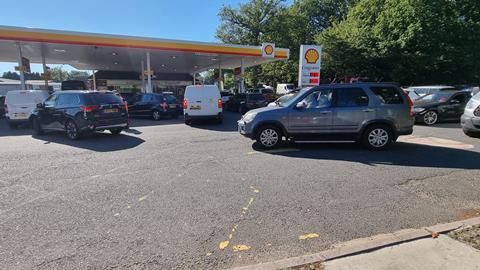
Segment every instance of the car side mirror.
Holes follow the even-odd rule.
[[[45,104],[43,103],[38,103],[37,105],[36,103],[36,108],[39,109],[44,109],[45,108]]]
[[[305,109],[307,106],[306,102],[302,101],[300,102],[298,102],[295,107],[297,109],[302,110],[300,109]]]

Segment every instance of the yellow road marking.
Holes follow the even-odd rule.
[[[115,213],[114,216],[116,217],[120,215],[120,213]]]
[[[250,249],[252,247],[245,245],[235,245],[233,248],[234,251],[246,251]]]
[[[222,250],[226,248],[229,244],[229,243],[228,239],[227,241],[222,241],[219,245],[219,249]]]
[[[139,198],[138,201],[140,202],[144,200],[149,196],[147,195],[144,196]]]
[[[304,234],[299,236],[299,238],[298,236],[299,240],[304,240],[308,239],[315,238],[319,237],[319,234],[315,233],[307,233],[309,234]]]
[[[250,189],[252,189],[254,193],[258,193],[261,191],[259,189],[252,186],[250,186]]]

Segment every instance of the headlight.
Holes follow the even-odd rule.
[[[250,122],[255,118],[256,114],[257,113],[247,113],[245,116],[244,114],[243,121],[248,122]]]
[[[423,112],[424,110],[425,112],[425,108],[414,108],[414,112],[419,113]]]

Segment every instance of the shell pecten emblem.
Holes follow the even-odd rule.
[[[317,50],[313,49],[308,49],[305,54],[305,58],[308,64],[316,64],[319,59],[319,54]]]
[[[272,45],[268,45],[264,47],[264,50],[265,54],[269,55],[273,55],[272,54],[274,51],[274,49]]]

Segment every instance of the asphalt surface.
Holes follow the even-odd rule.
[[[177,120],[152,121],[144,119],[134,120],[132,130],[118,136],[102,133],[77,141],[69,141],[61,132],[32,137],[30,128],[10,130],[2,120],[0,126],[0,269],[219,269],[297,256],[322,250],[337,242],[408,228],[418,227],[470,217],[480,208],[480,139],[467,138],[455,123],[432,127],[416,126],[413,139],[395,144],[390,151],[372,152],[354,144],[287,145],[283,149],[267,152],[257,151],[250,140],[237,134],[235,123],[237,115],[227,113],[224,125],[206,123],[190,127]],[[422,138],[422,144],[416,143],[415,138]],[[436,141],[433,145],[425,145],[430,140]]]

